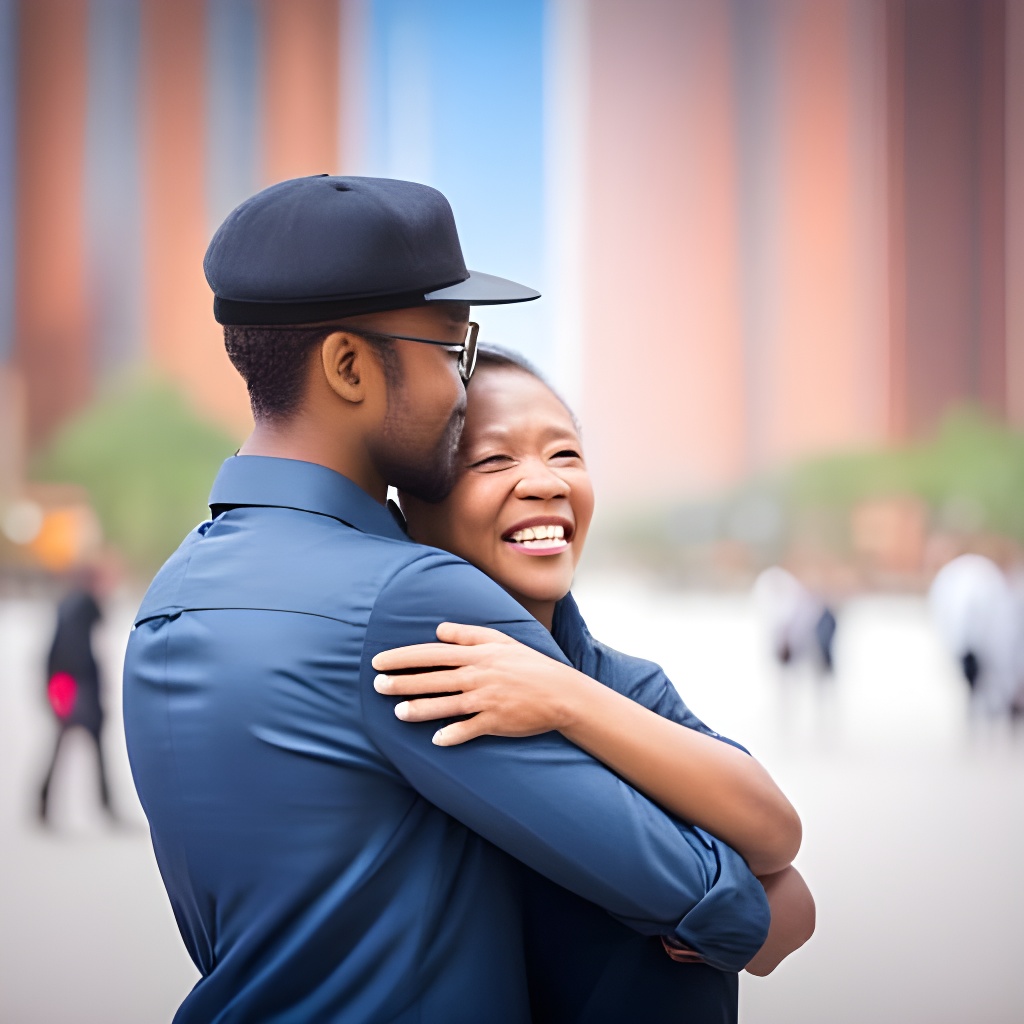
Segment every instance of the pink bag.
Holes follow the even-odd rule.
[[[54,674],[49,680],[47,689],[48,699],[54,712],[62,721],[67,719],[71,714],[74,706],[77,692],[77,685],[75,679],[68,673],[59,672]]]

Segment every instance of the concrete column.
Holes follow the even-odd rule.
[[[0,0],[0,364],[7,364],[13,355],[15,294],[14,289],[15,271],[16,149],[18,40],[17,35],[17,0]]]
[[[206,76],[205,71],[205,0],[143,0],[142,15],[141,98],[145,277],[145,322],[151,358],[159,369],[181,385],[202,411],[227,425],[240,428],[248,422],[248,406],[244,385],[224,353],[222,333],[212,316],[212,296],[203,275],[202,262],[209,236],[206,214],[205,153]]]
[[[1007,6],[1004,0],[985,0],[974,8],[977,21],[973,58],[977,76],[974,124],[977,164],[974,172],[975,238],[976,266],[973,281],[976,324],[976,353],[973,358],[973,385],[977,400],[991,413],[1003,418],[1007,410],[1007,330],[1006,311],[1007,289],[1020,288],[1020,283],[1009,280],[1006,273],[1007,219],[1006,138],[1008,126],[1006,118],[1007,50],[1006,34]]]
[[[83,192],[87,79],[87,0],[27,0],[18,7],[17,203],[15,240],[16,270],[15,359],[25,383],[29,445],[42,443],[62,420],[82,406],[90,395],[93,377],[91,323],[86,297]]]
[[[710,0],[639,0],[634,4],[597,0],[589,7],[589,120],[586,147],[583,336],[585,340],[584,392],[588,451],[610,500],[685,494],[735,478],[744,467],[744,406],[737,211],[737,173],[731,27],[729,6]]]
[[[877,336],[880,320],[868,314],[880,297],[864,266],[882,254],[871,250],[871,237],[860,234],[867,221],[882,214],[873,208],[869,160],[859,176],[864,149],[881,149],[883,140],[858,131],[858,101],[853,62],[871,55],[856,52],[851,0],[788,0],[778,7],[778,200],[773,268],[759,268],[773,275],[776,289],[771,360],[767,363],[765,384],[770,394],[766,449],[769,462],[785,461],[812,451],[840,447],[877,439],[884,426],[874,418],[864,391],[883,382],[883,351]]]
[[[339,172],[339,98],[340,12],[338,0],[262,0],[263,80],[264,127],[263,174],[265,184],[303,175]]]
[[[1005,276],[1007,329],[1006,376],[1008,420],[1019,428],[1024,427],[1024,286],[1024,152],[1024,3],[1009,3],[1006,8],[1006,102],[1005,115],[1006,137],[1006,272]]]
[[[893,334],[902,379],[894,398],[894,426],[912,435],[928,435],[952,404],[970,400],[982,403],[997,415],[1005,410],[1006,325],[1005,181],[1005,2],[999,0],[893,0],[890,66],[902,74],[902,87],[893,88],[890,111],[893,145],[891,209],[898,246],[893,250],[894,295],[903,294],[904,340]]]
[[[905,194],[906,182],[905,138],[906,134],[906,9],[904,0],[889,0],[886,6],[886,83],[887,105],[886,132],[888,155],[887,188],[888,252],[888,335],[889,347],[888,370],[888,432],[891,440],[902,441],[909,437],[910,428],[907,401],[908,348],[907,341],[907,258]]]

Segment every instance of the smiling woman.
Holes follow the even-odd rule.
[[[374,658],[379,693],[405,697],[394,709],[402,721],[448,720],[434,735],[435,745],[452,747],[486,734],[520,738],[556,729],[680,819],[703,828],[734,847],[762,881],[774,918],[766,941],[746,969],[764,975],[810,936],[814,922],[813,899],[791,862],[800,844],[801,825],[795,811],[759,762],[697,720],[659,667],[608,649],[591,638],[569,592],[592,518],[594,497],[577,422],[568,407],[530,366],[508,353],[485,348],[467,396],[465,427],[456,459],[456,483],[446,499],[433,504],[401,494],[412,538],[460,555],[496,581],[548,628],[573,667],[554,661],[492,629],[444,622],[437,628],[438,643],[386,651]],[[539,877],[527,883],[527,959],[530,964],[533,1020],[585,1024],[601,1020],[688,1020],[714,1024],[736,1020],[736,978],[711,969],[690,949],[643,938]]]
[[[569,408],[528,365],[491,346],[480,348],[478,372],[472,383],[459,456],[459,476],[447,500],[432,504],[401,494],[411,534],[418,541],[454,552],[490,575],[550,630],[556,603],[567,593],[584,546],[594,507],[594,493],[584,459],[580,430]]]

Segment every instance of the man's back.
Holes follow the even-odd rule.
[[[153,831],[157,855],[188,950],[205,976],[182,1009],[180,1019],[312,1020],[453,1020],[453,1008],[467,1006],[466,1021],[480,1021],[471,985],[511,1021],[527,1019],[519,971],[507,969],[520,955],[512,887],[504,882],[508,857],[417,795],[373,745],[361,723],[360,665],[366,626],[377,592],[395,569],[418,553],[413,544],[361,534],[330,519],[285,508],[228,511],[187,542],[154,583],[129,646],[125,702],[133,770]],[[210,606],[170,618],[174,601]]]
[[[397,722],[392,701],[373,692],[371,658],[383,647],[424,641],[441,618],[460,616],[495,625],[560,657],[544,631],[484,576],[450,556],[408,542],[383,508],[342,477],[309,463],[243,457],[227,462],[213,494],[226,511],[191,535],[150,587],[129,644],[125,670],[125,721],[132,767],[180,930],[203,977],[181,1008],[180,1021],[523,1022],[529,1020],[511,858],[496,845],[651,933],[675,931],[688,940],[687,920],[706,932],[720,893],[724,941],[756,950],[765,920],[757,886],[732,852],[693,837],[575,748],[551,734],[526,741],[483,740],[449,751],[430,745],[431,727]]]

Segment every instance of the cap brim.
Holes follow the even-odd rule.
[[[513,303],[533,300],[540,297],[540,293],[536,290],[503,278],[470,270],[468,279],[459,283],[425,293],[423,297],[425,302],[442,301],[451,301],[467,303],[471,305],[483,305]]]

